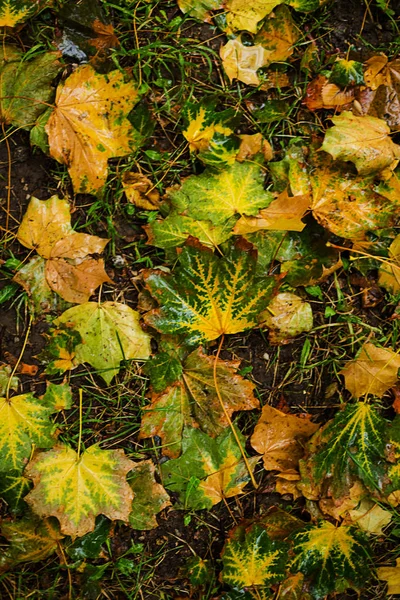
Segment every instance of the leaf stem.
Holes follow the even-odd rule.
[[[222,334],[218,349],[215,358],[213,368],[213,376],[215,388],[217,396],[226,418],[234,436],[241,453],[243,459],[249,474],[252,483],[255,489],[257,489],[258,485],[255,479],[250,465],[244,449],[236,430],[228,413],[223,402],[218,384],[217,377],[217,364],[222,346],[224,339],[224,334]]]
[[[23,355],[25,351],[28,340],[30,334],[32,322],[32,316],[30,316],[29,322],[24,341],[22,348],[16,363],[12,371],[8,381],[7,384],[5,396],[7,401],[9,400],[10,386],[11,388],[12,379],[14,376],[22,359]]]
[[[82,431],[83,424],[82,413],[82,408],[83,404],[82,401],[83,395],[82,388],[80,388],[79,391],[79,430],[78,447],[77,452],[78,462],[79,460],[81,451]]]

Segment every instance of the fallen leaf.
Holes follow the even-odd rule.
[[[264,468],[267,470],[274,470],[284,473],[298,468],[298,460],[303,457],[304,451],[304,443],[319,428],[318,424],[312,423],[309,419],[300,417],[290,414],[284,413],[268,405],[264,405],[261,416],[257,424],[251,437],[251,445],[257,452],[263,455]]]
[[[0,0],[0,27],[14,27],[18,24],[25,21],[44,8],[49,7],[53,5],[53,0]]]
[[[363,114],[368,114],[372,116],[384,119],[392,130],[398,130],[400,126],[400,87],[399,83],[400,73],[400,60],[396,59],[389,62],[385,55],[378,55],[370,58],[366,63],[366,67],[364,75],[366,85],[368,86],[367,90],[359,95],[359,101]]]
[[[359,526],[364,531],[369,534],[379,535],[383,535],[383,528],[389,524],[393,516],[391,512],[382,508],[377,504],[367,499],[363,499],[358,507],[349,511],[348,510],[348,515],[353,523]]]
[[[68,302],[75,304],[81,304],[87,302],[94,293],[97,288],[104,283],[113,283],[105,271],[103,259],[86,258],[72,264],[64,260],[58,260],[52,259],[47,261],[45,270],[46,280],[52,289]]]
[[[0,120],[4,123],[30,130],[40,116],[54,99],[55,91],[51,84],[63,66],[58,59],[62,55],[58,52],[49,52],[41,54],[30,60],[26,60],[23,53],[15,46],[2,45],[0,52]],[[16,11],[19,4],[26,9],[33,7],[37,8],[39,4],[18,0],[9,0]],[[7,10],[8,2],[0,1],[0,27],[3,19],[7,18],[2,10]],[[25,14],[21,11],[21,18],[25,17],[28,11],[25,9]],[[16,12],[16,23],[19,19]]]
[[[73,368],[83,363],[88,363],[97,370],[99,374],[108,385],[120,369],[120,361],[132,359],[147,359],[150,355],[150,336],[142,330],[139,324],[140,315],[125,304],[114,302],[105,302],[101,304],[94,302],[88,302],[69,309],[53,322],[57,326],[66,326],[78,333],[83,341],[75,346],[75,354],[72,360]]]
[[[275,7],[281,3],[281,0],[254,0],[250,3],[245,0],[227,0],[226,5],[227,14],[226,16],[228,28],[234,31],[239,30],[244,30],[253,33],[257,33],[257,26],[259,22],[272,12]]]
[[[365,395],[371,394],[380,398],[386,391],[397,383],[398,379],[398,370],[400,367],[400,358],[399,354],[389,349],[380,348],[369,342],[364,344],[358,357],[354,360],[349,362],[339,373],[345,377],[345,386],[351,393],[353,397],[358,398]]]
[[[251,134],[252,135],[244,134],[240,135],[240,144],[239,151],[236,157],[236,161],[243,162],[252,158],[258,154],[262,154],[265,161],[270,161],[273,157],[273,151],[269,142],[265,139],[261,133]]]
[[[311,200],[309,195],[298,195],[290,197],[285,189],[276,199],[271,202],[267,208],[263,209],[254,217],[250,217],[243,215],[237,222],[234,228],[235,235],[241,235],[250,233],[264,229],[276,231],[278,230],[287,231],[302,231],[306,224],[301,220],[309,208]]]
[[[389,260],[384,263],[381,263],[378,274],[378,284],[393,294],[400,292],[400,235],[398,235],[388,248]]]
[[[312,81],[307,86],[305,100],[304,102],[308,109],[314,111],[320,109],[333,109],[342,110],[350,107],[355,95],[354,89],[343,90],[333,83],[330,82],[326,76],[320,74]]]
[[[245,410],[252,410],[259,407],[259,402],[254,396],[254,384],[237,374],[238,362],[217,360],[216,373],[219,397],[217,393],[214,378],[214,369],[215,357],[206,355],[201,349],[197,349],[184,360],[181,369],[181,375],[176,383],[160,392],[152,394],[150,406],[145,407],[141,422],[140,438],[159,436],[163,443],[162,453],[173,458],[178,457],[181,451],[181,443],[183,431],[186,426],[198,427],[210,436],[215,437],[221,433],[229,424],[227,416],[231,417],[234,412]],[[224,408],[221,407],[220,399],[221,397]]]
[[[128,523],[133,497],[133,493],[126,480],[126,474],[135,467],[135,463],[125,457],[124,450],[102,450],[95,445],[91,446],[79,456],[73,449],[65,445],[57,445],[52,450],[37,454],[26,467],[26,475],[34,481],[34,489],[24,498],[35,513],[42,517],[55,516],[59,520],[61,532],[74,538],[82,536],[94,529],[97,514],[103,514],[112,520],[121,520]]]
[[[157,483],[155,479],[155,467],[150,459],[145,461],[137,462],[129,475],[128,474],[127,480],[134,494],[131,513],[129,517],[129,523],[132,528],[138,530],[151,530],[158,526],[157,520],[155,515],[167,507],[171,505],[169,496],[161,484]]]
[[[75,192],[98,194],[106,183],[108,167],[108,159],[127,155],[133,150],[134,130],[127,118],[138,97],[136,86],[132,81],[125,82],[123,74],[119,71],[112,71],[106,75],[96,73],[91,66],[85,65],[77,68],[57,89],[55,108],[50,117],[45,128],[48,135],[51,157],[68,166]]]
[[[280,4],[263,24],[261,28],[254,37],[255,44],[260,44],[268,51],[269,55],[268,59],[269,63],[287,61],[293,52],[294,46],[300,36],[300,32],[293,20],[291,12],[286,6]]]
[[[115,34],[114,26],[110,23],[104,23],[97,18],[92,23],[93,32],[97,35],[89,40],[89,44],[96,48],[98,52],[104,51],[105,49],[114,48],[118,47],[120,44],[118,38]]]
[[[259,524],[253,524],[247,528],[243,525],[237,526],[230,534],[221,554],[223,566],[221,576],[222,582],[238,590],[256,587],[257,592],[269,592],[271,585],[284,579],[287,560],[288,544],[278,540],[271,540],[263,527]],[[258,593],[257,597],[262,598]]]
[[[19,384],[19,378],[13,374],[12,380],[9,386],[9,381],[12,371],[11,365],[6,364],[0,364],[0,396],[4,395],[6,391],[8,386],[10,390],[17,391]]]
[[[139,208],[146,210],[158,210],[160,207],[160,194],[148,178],[140,173],[130,172],[124,172],[122,179],[122,185],[128,201],[132,203]]]
[[[396,558],[396,566],[392,567],[378,567],[376,571],[379,579],[388,583],[387,595],[393,595],[400,594],[400,558]]]
[[[172,213],[162,220],[157,220],[143,227],[148,237],[147,244],[153,246],[166,249],[179,247],[185,244],[189,237],[197,238],[202,245],[211,248],[216,248],[231,237],[233,233],[233,228],[236,221],[235,217],[228,218],[224,223],[214,225],[210,220],[198,220],[191,217]]]
[[[260,44],[252,46],[244,46],[239,37],[228,41],[225,45],[220,47],[220,55],[225,72],[231,82],[235,79],[247,84],[257,86],[261,84],[257,71],[261,68],[270,64],[269,55],[271,53]]]
[[[327,521],[319,521],[318,523],[306,525],[303,531],[295,533],[293,537],[294,543],[293,547],[294,557],[291,564],[292,570],[299,571],[310,579],[309,590],[312,597],[323,597],[337,589],[338,582],[340,582],[340,590],[350,587],[363,587],[371,574],[371,556],[369,546],[365,534],[355,527],[342,525],[338,527]]]
[[[312,600],[312,596],[305,591],[306,585],[304,575],[301,573],[297,573],[294,575],[290,575],[281,583],[280,588],[278,599],[281,600]]]
[[[341,87],[360,85],[364,83],[363,64],[357,61],[338,58],[332,68],[329,79],[330,82]]]
[[[17,565],[26,562],[37,562],[43,560],[51,555],[58,550],[60,541],[64,537],[60,532],[58,525],[54,519],[48,519],[40,520],[36,517],[31,515],[25,516],[20,520],[16,521],[9,521],[3,520],[1,525],[0,532],[3,537],[6,538],[10,545],[2,550],[2,554],[0,558],[0,572],[4,572],[13,568]]]
[[[179,7],[183,13],[187,14],[192,17],[206,22],[210,22],[211,17],[210,11],[217,10],[223,7],[223,0],[178,0]]]
[[[313,317],[311,305],[303,300],[298,296],[289,292],[285,292],[276,295],[272,300],[268,307],[259,316],[259,320],[260,326],[268,328],[268,336],[271,344],[286,344],[292,342],[293,338],[302,333],[310,331],[313,327]]]
[[[221,334],[236,333],[256,326],[258,314],[268,305],[276,285],[274,277],[265,277],[259,280],[255,279],[256,261],[249,251],[232,245],[224,258],[218,258],[209,251],[191,247],[184,247],[179,258],[179,264],[172,274],[168,275],[159,270],[148,270],[144,272],[144,280],[149,291],[161,307],[145,314],[145,322],[161,333],[184,335],[187,345],[195,345],[218,338]]]
[[[400,157],[400,147],[391,140],[389,128],[383,120],[368,116],[356,116],[349,112],[344,112],[340,115],[332,118],[334,126],[327,130],[322,147],[323,150],[331,154],[333,158],[353,162],[361,176],[380,172],[387,168],[392,169],[396,166]]]
[[[7,505],[8,511],[14,515],[18,515],[26,513],[27,506],[24,500],[24,498],[30,490],[32,486],[32,482],[21,473],[21,469],[18,470],[12,469],[4,472],[0,472],[0,497]],[[1,557],[0,559],[0,566],[1,564]]]
[[[236,440],[230,428],[226,428],[215,440],[198,429],[194,428],[186,428],[183,433],[182,448],[182,456],[178,458],[169,460],[161,465],[162,480],[166,488],[178,494],[182,508],[190,508],[195,510],[210,508],[224,499],[243,493],[243,489],[251,479],[248,472]],[[247,460],[253,470],[259,457],[252,457]],[[241,433],[237,432],[242,444],[244,444],[244,438]]]

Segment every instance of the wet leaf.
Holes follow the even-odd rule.
[[[379,535],[383,535],[383,527],[386,527],[390,522],[393,516],[391,512],[382,508],[377,504],[367,499],[363,499],[358,507],[349,511],[348,510],[348,515],[353,524],[357,525],[365,532],[369,534]]]
[[[55,384],[51,382],[47,382],[47,386],[45,394],[42,396],[42,400],[46,405],[53,406],[57,410],[66,410],[71,408],[73,399],[72,398],[72,394],[70,386],[65,382],[61,384]]]
[[[395,239],[388,248],[389,262],[381,263],[379,270],[378,284],[393,294],[397,294],[400,290],[400,235],[395,238]]]
[[[224,223],[215,225],[209,220],[197,220],[185,215],[175,214],[171,214],[162,220],[157,220],[143,227],[148,237],[147,244],[153,246],[166,249],[171,248],[175,248],[183,245],[189,237],[194,237],[198,239],[200,243],[207,247],[214,248],[218,246],[227,240],[232,236],[232,231],[236,221],[233,216]]]
[[[249,46],[243,45],[239,37],[228,41],[225,45],[220,48],[220,55],[225,72],[231,82],[235,79],[249,85],[257,86],[261,84],[257,71],[261,68],[270,64],[272,61],[269,60],[270,52],[260,44]]]
[[[0,118],[2,122],[26,129],[32,129],[40,115],[45,111],[54,98],[55,91],[51,84],[63,66],[59,63],[60,52],[49,52],[41,54],[30,60],[24,59],[23,53],[13,46],[3,45],[0,51]],[[19,1],[21,5],[32,7],[32,2],[17,0],[11,0],[14,8]],[[9,2],[0,0],[0,27],[2,19],[2,12]]]
[[[131,172],[127,172],[123,174],[122,182],[123,188],[128,201],[132,203],[139,208],[146,210],[158,210],[160,207],[160,194],[148,178],[140,173]]]
[[[331,83],[330,80],[325,75],[319,74],[316,78],[307,85],[305,100],[305,104],[309,110],[313,111],[324,108],[325,109],[334,109],[338,112],[349,109],[354,99],[355,93],[354,88],[347,89],[343,90],[334,83]]]
[[[256,215],[259,209],[267,207],[273,200],[272,194],[264,190],[264,178],[262,168],[258,165],[250,162],[236,163],[232,166],[218,173],[207,170],[199,176],[191,176],[186,179],[180,189],[171,191],[169,195],[169,200],[172,206],[179,207],[180,212],[186,211],[192,218],[200,220],[210,220],[216,225],[225,223],[228,219],[235,215]]]
[[[320,599],[324,598],[328,593],[352,587],[364,587],[371,574],[371,563],[369,547],[365,535],[357,527],[340,526],[338,527],[327,521],[323,521],[313,525],[306,526],[303,531],[294,534],[294,545],[293,550],[295,554],[291,567],[292,571],[298,570],[311,579],[310,591],[313,598]]]
[[[211,16],[209,11],[217,10],[223,7],[223,0],[178,0],[178,4],[182,12],[192,17],[206,22],[210,21]]]
[[[379,579],[388,583],[387,595],[393,595],[400,594],[400,558],[396,558],[396,566],[392,567],[381,567],[377,568],[377,575]]]
[[[46,279],[52,289],[68,302],[73,303],[86,303],[98,287],[104,283],[113,283],[105,271],[103,259],[86,258],[84,259],[78,259],[74,264],[62,259],[52,259],[46,262]]]
[[[81,363],[88,363],[97,370],[99,374],[108,385],[120,369],[120,361],[134,359],[147,359],[150,355],[150,336],[142,330],[139,324],[140,315],[127,305],[115,302],[106,302],[101,304],[94,302],[88,302],[69,309],[53,322],[57,326],[65,326],[72,329],[80,335],[82,341],[75,346],[74,355],[71,359],[73,369]],[[59,363],[58,368],[64,370],[72,366],[67,366],[63,369]]]
[[[364,83],[363,64],[354,60],[338,59],[334,64],[329,79],[329,81],[334,84],[344,87],[351,85],[360,85]]]
[[[56,516],[59,521],[62,533],[73,538],[81,536],[95,529],[95,516],[102,514],[113,520],[128,521],[133,497],[133,493],[126,480],[126,475],[136,464],[126,458],[123,450],[101,450],[95,445],[90,447],[79,456],[73,449],[65,445],[57,445],[50,451],[37,454],[26,468],[26,475],[33,480],[34,488],[24,499],[40,517]]]
[[[266,277],[261,280],[255,278],[256,261],[248,251],[232,246],[226,257],[220,258],[207,251],[193,247],[184,247],[173,275],[167,275],[161,271],[149,270],[145,272],[144,277],[147,288],[161,306],[145,315],[145,322],[162,333],[185,335],[187,345],[195,345],[218,338],[221,334],[236,333],[254,327],[257,323],[257,316],[267,305],[272,295],[275,285],[274,277]]]
[[[219,435],[229,423],[226,413],[231,417],[234,412],[244,410],[252,410],[259,407],[259,403],[254,396],[254,384],[237,374],[238,362],[218,360],[216,367],[216,375],[219,394],[224,406],[225,410],[221,407],[214,380],[214,367],[215,357],[206,355],[201,349],[197,349],[186,358],[182,365],[181,377],[178,382],[171,387],[167,387],[162,393],[153,393],[151,397],[151,405],[145,408],[141,423],[140,437],[146,437],[157,436],[161,437],[163,444],[163,454],[172,458],[178,457],[181,451],[182,434],[185,426],[196,426],[212,437]]]
[[[298,468],[298,461],[304,456],[304,444],[307,439],[317,431],[319,425],[311,422],[308,418],[301,418],[295,415],[284,413],[266,404],[262,410],[262,414],[254,430],[251,440],[252,447],[259,453],[263,455],[264,468],[267,470],[275,470],[279,472],[284,472],[293,470]]]
[[[339,373],[344,376],[346,389],[350,391],[353,397],[358,398],[365,395],[370,394],[380,397],[390,388],[394,386],[398,380],[398,370],[400,367],[400,358],[399,354],[389,349],[380,348],[369,342],[363,345],[360,353],[356,359],[348,363]]]
[[[183,367],[180,360],[169,352],[161,351],[144,364],[143,371],[149,376],[152,388],[154,392],[160,392],[164,390],[169,386],[179,380],[183,371]]]
[[[4,395],[8,387],[9,381],[12,371],[11,365],[3,364],[0,367],[0,396]],[[16,391],[18,388],[19,382],[19,378],[14,375],[10,384],[9,389]]]
[[[7,539],[10,544],[8,548],[3,551],[0,560],[0,571],[6,571],[21,563],[28,562],[38,562],[50,556],[58,549],[60,540],[64,537],[60,532],[58,525],[53,519],[48,519],[40,520],[36,517],[32,515],[28,515],[17,521],[3,521],[0,530],[1,535]]]
[[[360,94],[359,100],[363,114],[365,113],[378,118],[384,119],[392,130],[398,130],[400,126],[400,88],[399,83],[400,63],[399,58],[389,62],[385,54],[372,57],[366,61],[366,67],[364,75],[366,84],[368,88],[364,94]]]
[[[376,173],[395,166],[400,156],[400,147],[389,138],[390,130],[383,120],[368,116],[356,116],[349,112],[345,112],[340,115],[332,118],[334,126],[326,131],[322,149],[332,155],[334,159],[349,161],[354,163],[360,175],[366,175]]]
[[[224,547],[222,554],[223,569],[222,574],[222,581],[232,587],[238,590],[255,587],[259,591],[267,591],[262,588],[268,588],[273,584],[284,579],[287,560],[288,545],[284,542],[270,539],[264,528],[258,524],[253,524],[246,530],[245,525],[240,525],[234,529]]]
[[[268,328],[268,333],[270,344],[284,344],[289,343],[299,334],[310,331],[313,327],[313,317],[311,305],[298,296],[289,292],[285,292],[276,295],[268,306],[259,316],[259,322],[262,327]]]
[[[17,515],[25,513],[27,506],[24,500],[24,498],[30,490],[32,486],[31,481],[22,474],[20,469],[18,470],[9,470],[5,472],[0,472],[0,497],[5,501],[10,512]]]
[[[239,151],[235,159],[240,162],[251,159],[258,156],[262,156],[265,161],[270,161],[273,157],[273,150],[269,142],[265,139],[261,133],[254,134],[243,134],[239,136],[240,140],[240,146]]]
[[[279,593],[278,600],[312,600],[312,596],[305,591],[306,587],[305,579],[303,574],[299,572],[294,575],[288,576],[281,584]]]
[[[188,560],[185,566],[185,570],[189,577],[190,583],[194,586],[204,585],[208,583],[213,579],[214,575],[214,571],[211,560],[204,560],[198,556],[195,556]]]
[[[198,429],[194,428],[186,428],[183,433],[182,446],[182,456],[162,464],[161,469],[163,483],[166,488],[178,494],[180,502],[182,508],[190,508],[195,510],[209,508],[218,503],[224,498],[229,498],[243,493],[243,489],[251,479],[236,441],[230,428],[226,428],[215,440]],[[247,459],[254,470],[258,457]],[[238,432],[239,438],[244,445],[244,437]]]
[[[42,363],[46,365],[46,373],[52,375],[62,373],[75,367],[74,361],[76,356],[75,348],[82,343],[82,339],[79,333],[68,327],[61,327],[52,331],[48,338],[48,342],[45,348],[37,357]]]
[[[142,530],[150,530],[158,526],[156,515],[171,504],[169,496],[162,485],[158,483],[155,478],[155,467],[150,459],[145,461],[137,462],[127,478],[127,480],[134,493],[134,498],[132,504],[132,510],[129,519],[129,524],[133,529]]]
[[[226,4],[227,14],[227,23],[230,29],[234,30],[243,30],[256,33],[258,23],[268,15],[275,7],[281,3],[281,0],[256,0],[251,2],[251,4],[245,0],[227,0]]]
[[[354,404],[350,404],[336,414],[334,419],[330,421],[320,433],[318,450],[312,458],[311,468],[313,472],[313,476],[317,483],[328,477],[332,479],[331,485],[333,496],[339,497],[349,478],[351,473],[356,474],[360,480],[372,489],[376,487],[381,488],[384,474],[385,439],[384,435],[387,424],[372,405],[361,402]]]
[[[302,231],[306,224],[301,220],[309,208],[311,201],[309,195],[298,195],[290,197],[285,189],[277,198],[270,203],[268,207],[263,209],[254,217],[243,216],[239,219],[234,228],[234,234],[241,235],[250,233],[264,229],[276,231]]]
[[[293,48],[300,36],[300,32],[293,21],[290,10],[286,6],[282,5],[275,10],[265,22],[254,38],[254,42],[263,46],[269,53],[268,59],[269,63],[287,61],[293,52]]]
[[[98,194],[107,180],[108,159],[127,155],[132,151],[134,131],[127,117],[137,100],[138,94],[135,84],[131,81],[125,83],[123,73],[114,70],[106,75],[96,73],[90,65],[84,65],[76,69],[57,89],[56,106],[46,126],[49,142],[51,156],[60,162],[67,165],[76,194],[80,192]]]
[[[95,529],[91,532],[86,534],[78,539],[66,548],[66,551],[69,557],[74,561],[82,561],[88,558],[94,559],[99,557],[103,546],[110,535],[111,525],[111,521],[100,514],[96,519]]]
[[[30,456],[33,448],[51,448],[55,442],[57,425],[50,421],[50,416],[61,408],[56,407],[58,400],[48,395],[38,400],[31,392],[12,397],[8,401],[5,397],[0,399],[0,446],[1,450],[0,471],[22,470]]]

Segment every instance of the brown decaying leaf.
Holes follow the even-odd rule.
[[[242,162],[253,158],[256,154],[262,153],[265,161],[270,161],[273,157],[273,150],[269,142],[265,139],[261,133],[249,135],[245,134],[238,136],[241,140],[239,151],[236,157],[236,161]]]
[[[122,179],[122,185],[128,201],[132,203],[139,208],[146,210],[158,210],[160,207],[160,194],[151,182],[146,176],[139,173],[131,172],[124,172]]]
[[[304,103],[310,111],[314,111],[320,109],[335,109],[338,111],[351,108],[350,106],[354,98],[355,92],[353,88],[348,90],[342,90],[336,85],[332,83],[323,75],[318,75],[315,79],[308,84]]]
[[[64,260],[47,260],[45,269],[46,279],[51,289],[57,293],[66,301],[77,304],[82,304],[88,301],[90,297],[102,283],[113,283],[105,271],[103,259],[87,258],[73,264]]]
[[[261,230],[303,231],[305,224],[301,220],[309,208],[311,200],[309,195],[297,195],[289,197],[287,188],[266,208],[261,210],[256,217],[242,216],[236,224],[233,231],[237,235],[241,235]]]
[[[365,90],[361,90],[357,98],[358,102],[357,107],[361,108],[361,113],[384,119],[392,130],[400,130],[400,59],[396,59],[392,61],[388,62],[388,58],[384,55],[372,56],[366,63],[366,69],[364,75],[365,84],[369,87]]]
[[[303,445],[306,440],[317,431],[319,425],[311,422],[306,414],[304,419],[294,415],[283,413],[268,405],[264,405],[261,416],[251,437],[251,445],[258,452],[263,455],[264,468],[268,470],[275,470],[292,476],[289,479],[296,479],[296,470],[298,466],[298,462],[303,455]]]
[[[97,37],[89,40],[89,43],[96,48],[100,52],[109,48],[115,48],[120,45],[119,41],[115,33],[114,27],[110,24],[102,23],[99,19],[95,19],[92,24],[92,28]]]
[[[397,372],[400,367],[400,355],[388,349],[380,348],[371,343],[366,343],[363,346],[358,358],[348,363],[339,373],[344,376],[346,389],[350,391],[354,398],[358,398],[367,394],[371,394],[380,397],[390,388],[394,386],[398,380]]]

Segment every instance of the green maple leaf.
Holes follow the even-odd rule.
[[[225,545],[222,555],[223,568],[222,573],[223,582],[238,590],[255,588],[259,591],[266,592],[271,585],[284,579],[287,560],[288,544],[282,541],[272,540],[261,525],[256,524],[247,529],[242,525],[237,526]]]
[[[65,364],[60,359],[64,358],[62,354],[57,358],[57,348],[52,347],[51,352],[55,359],[52,363],[52,369],[58,369],[64,371],[69,368],[73,368],[83,363],[88,363],[100,372],[101,377],[109,384],[114,376],[120,371],[120,361],[131,359],[147,359],[150,354],[150,336],[142,330],[139,324],[139,314],[127,305],[115,302],[106,302],[102,304],[92,302],[88,302],[69,309],[54,321],[55,325],[67,328],[79,334],[82,343],[74,343],[74,347]]]
[[[349,85],[359,85],[364,84],[363,64],[359,62],[352,60],[339,59],[334,64],[328,81],[341,87],[345,87]]]
[[[197,220],[188,216],[172,213],[162,220],[157,220],[143,227],[148,237],[147,244],[165,249],[178,247],[183,245],[190,236],[195,237],[204,245],[213,248],[220,245],[232,236],[232,232],[236,219],[232,218],[221,224],[215,225],[210,220]]]
[[[299,571],[311,579],[311,585],[312,597],[317,600],[324,598],[329,592],[342,591],[350,587],[364,587],[371,575],[371,564],[370,553],[366,536],[359,528],[352,526],[341,526],[337,527],[328,521],[323,521],[316,524],[308,525],[301,531],[293,535],[294,545],[293,549],[295,556],[290,566],[293,572]]]
[[[59,541],[64,537],[60,532],[57,522],[53,519],[47,519],[41,520],[33,515],[28,515],[17,521],[3,521],[0,530],[1,535],[7,539],[10,544],[2,553],[0,560],[0,572],[6,571],[23,562],[36,562],[45,559],[56,551],[59,545]]]
[[[37,454],[27,466],[25,472],[27,476],[33,480],[34,488],[24,499],[40,517],[55,516],[59,520],[62,533],[73,537],[82,536],[95,528],[95,516],[102,514],[113,520],[119,519],[127,523],[131,509],[133,493],[126,480],[126,475],[136,464],[126,458],[122,450],[102,450],[95,445],[90,447],[79,456],[73,449],[65,445],[57,445],[52,450]]]
[[[254,384],[237,374],[238,362],[217,360],[216,375],[220,395],[226,411],[221,406],[216,390],[214,379],[214,369],[215,357],[205,355],[201,349],[197,349],[186,358],[180,366],[180,370],[177,383],[173,385],[162,388],[161,393],[152,393],[150,406],[146,407],[142,417],[140,435],[142,437],[160,436],[163,442],[163,454],[175,458],[181,453],[182,433],[185,426],[197,426],[204,432],[213,437],[218,435],[229,425],[225,412],[230,416],[236,411],[257,409],[260,403],[254,396]],[[156,376],[156,382],[160,387],[164,380]]]
[[[134,498],[132,504],[132,510],[129,518],[129,522],[132,528],[139,530],[149,530],[158,526],[156,515],[165,508],[171,505],[169,496],[161,484],[157,483],[155,479],[155,467],[151,460],[147,460],[136,463],[134,468],[127,478],[128,482],[134,493]]]
[[[31,481],[22,474],[21,475],[21,470],[12,470],[4,472],[0,472],[0,496],[7,504],[8,509],[11,513],[18,514],[26,512],[26,508],[27,506],[24,500],[24,496],[29,492],[32,486]]]
[[[243,489],[250,480],[250,477],[235,438],[230,428],[226,428],[215,440],[198,429],[194,428],[188,428],[183,431],[182,446],[182,456],[162,464],[161,469],[164,484],[167,489],[178,493],[183,508],[191,508],[197,510],[211,507],[224,499],[243,493]],[[254,468],[260,457],[249,458],[250,465]],[[238,432],[242,445],[244,444],[244,437]]]
[[[25,21],[39,11],[54,4],[52,0],[0,0],[0,27],[13,27],[17,24]]]
[[[11,470],[21,471],[31,454],[33,446],[40,448],[50,448],[54,445],[56,438],[55,434],[57,426],[49,420],[50,416],[59,410],[69,407],[69,404],[62,403],[58,406],[59,395],[53,390],[50,394],[46,394],[42,399],[38,399],[31,393],[15,396],[8,399],[0,397],[0,471],[4,472]],[[54,386],[58,388],[63,386]]]
[[[13,46],[2,46],[0,53],[0,120],[4,123],[30,130],[35,124],[40,115],[48,108],[48,104],[54,100],[55,91],[51,84],[62,67],[58,59],[62,53],[56,52],[50,52],[39,55],[30,60],[23,60],[23,53]],[[1,9],[5,10],[5,5],[1,6],[0,0],[0,24],[1,22]],[[12,4],[17,10],[18,0]],[[22,1],[26,8],[28,3]],[[32,2],[29,3],[32,8]]]
[[[225,257],[220,258],[208,251],[192,247],[184,247],[179,259],[179,264],[172,275],[166,275],[163,271],[149,270],[143,274],[147,288],[160,305],[160,308],[149,312],[144,318],[147,323],[162,333],[185,335],[187,345],[195,345],[218,338],[222,334],[235,333],[249,329],[257,325],[257,316],[268,305],[275,287],[275,279],[271,277],[255,278],[256,260],[250,252],[232,246]]]

